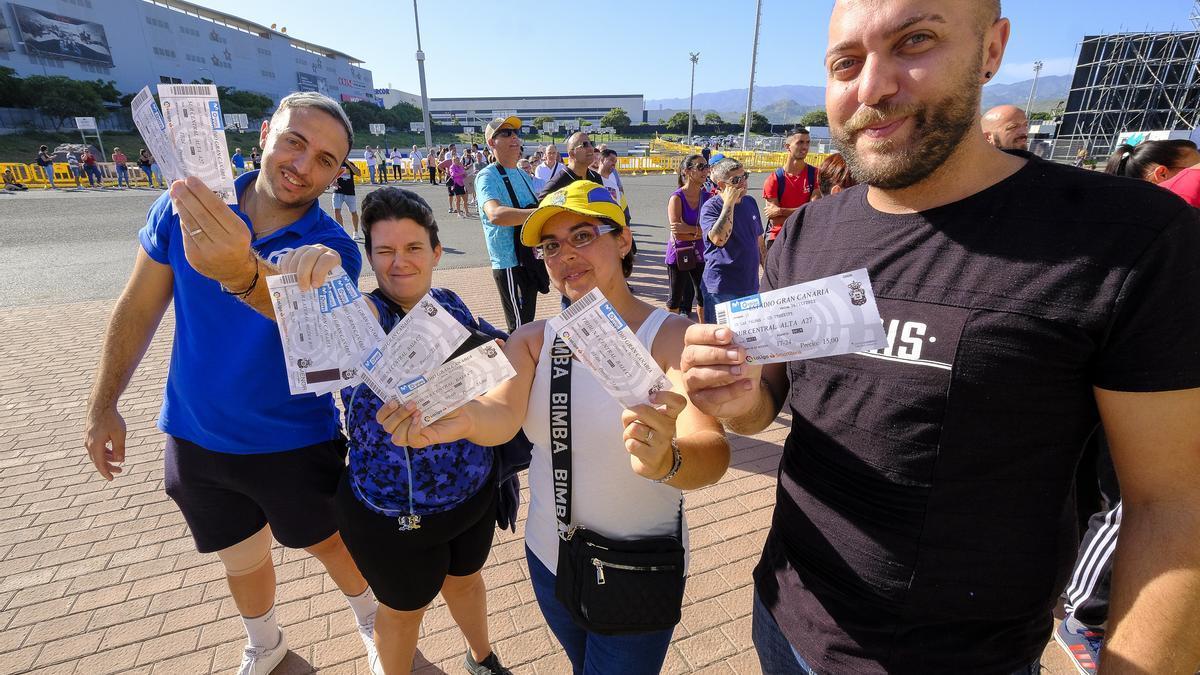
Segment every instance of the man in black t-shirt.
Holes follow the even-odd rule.
[[[356,241],[362,241],[363,237],[359,233],[359,218],[354,180],[359,173],[359,169],[352,163],[344,162],[334,184],[333,199],[333,210],[335,219],[344,229],[344,223],[342,217],[342,211],[343,205],[350,211],[353,227],[352,238]]]
[[[603,177],[590,168],[597,150],[586,132],[577,132],[568,138],[567,145],[567,160],[564,164],[564,170],[558,172],[548,181],[538,196],[539,202],[551,193],[576,181],[587,179],[603,186]]]
[[[752,367],[726,326],[690,326],[681,365],[691,402],[739,434],[757,433],[787,405],[793,422],[783,449],[774,518],[755,577],[753,637],[765,673],[1035,673],[1078,542],[1071,485],[1084,442],[1099,420],[1107,436],[1124,497],[1108,631],[1100,665],[1111,672],[1193,673],[1200,662],[1193,622],[1200,613],[1200,294],[1200,219],[1183,201],[1146,183],[1072,169],[991,147],[979,131],[980,88],[999,68],[1011,27],[994,0],[837,0],[830,22],[827,100],[831,131],[859,186],[802,207],[789,219],[768,258],[764,285],[773,289],[866,267],[888,337],[885,349],[829,358]]]

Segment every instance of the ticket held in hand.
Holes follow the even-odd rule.
[[[607,392],[628,409],[641,404],[652,404],[650,398],[657,392],[671,387],[670,382],[650,353],[598,289],[594,289],[548,322],[582,364],[590,369]]]
[[[729,326],[735,333],[734,342],[745,349],[747,363],[762,364],[801,360],[875,350],[888,345],[866,268],[853,271],[718,304],[714,310],[717,323]]]

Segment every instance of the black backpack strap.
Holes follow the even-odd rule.
[[[779,206],[782,207],[782,201],[786,185],[786,174],[782,168],[777,168],[775,172],[777,187],[775,199],[779,202]]]
[[[559,522],[559,536],[569,538],[571,515],[571,408],[570,404],[572,359],[570,350],[556,333],[550,354],[551,360],[551,381],[549,405],[549,417],[555,511]]]

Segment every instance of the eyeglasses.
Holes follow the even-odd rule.
[[[520,130],[508,128],[498,129],[494,134],[494,137],[507,138],[511,137],[515,137],[520,138],[521,136]]]
[[[562,250],[564,244],[569,245],[575,249],[581,249],[591,244],[602,235],[616,231],[615,227],[608,225],[594,225],[587,223],[578,223],[571,232],[566,240],[548,239],[533,248],[536,259],[548,259],[556,257]]]
[[[575,148],[584,147],[588,147],[593,148],[596,146],[590,141],[582,141],[575,146]]]
[[[706,163],[704,164],[697,164],[693,166],[689,167],[689,170],[696,170],[700,171],[707,170],[711,167]]]
[[[731,185],[735,186],[739,185],[744,182],[748,179],[748,174],[742,174],[741,175],[735,176],[729,179],[728,181]]]

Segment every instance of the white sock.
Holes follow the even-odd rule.
[[[359,596],[346,596],[347,601],[355,614],[356,620],[359,625],[365,625],[371,621],[375,615],[377,610],[377,605],[369,587]]]
[[[279,644],[281,632],[276,621],[274,605],[270,610],[261,616],[253,618],[242,617],[251,646],[271,648]]]

